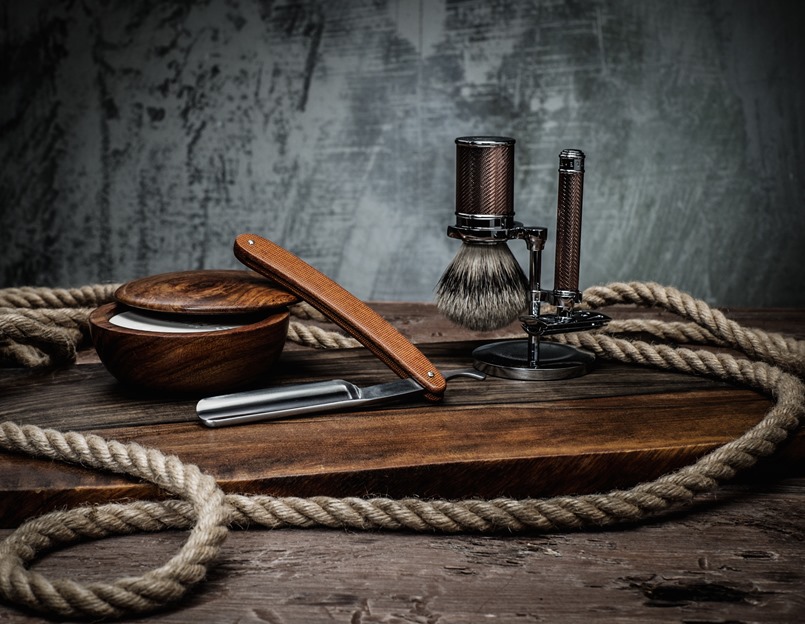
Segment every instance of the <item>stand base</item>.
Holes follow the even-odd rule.
[[[535,368],[529,365],[527,339],[517,341],[503,341],[480,346],[473,351],[474,367],[481,372],[497,377],[520,380],[552,380],[565,379],[584,375],[590,371],[595,361],[595,357],[592,353],[568,345],[546,342],[540,343],[539,354],[539,366]]]

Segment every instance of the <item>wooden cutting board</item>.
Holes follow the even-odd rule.
[[[686,464],[735,437],[762,419],[771,402],[757,393],[697,377],[601,361],[594,372],[582,378],[553,382],[526,382],[490,378],[482,382],[462,378],[450,382],[443,405],[416,403],[359,412],[340,413],[220,429],[207,429],[196,422],[194,402],[134,394],[117,383],[100,364],[90,362],[47,374],[15,369],[0,370],[0,419],[66,430],[76,430],[157,447],[214,474],[226,491],[286,495],[465,497],[535,497],[609,490],[648,480]],[[0,526],[13,526],[32,515],[81,503],[160,495],[153,486],[76,467],[4,453],[0,457]],[[365,349],[326,351],[288,349],[281,358],[274,383],[294,383],[342,378],[364,386],[396,378]],[[388,304],[379,310],[408,334],[422,339],[422,328],[430,328],[424,341],[456,337],[456,330],[438,330],[433,307]],[[470,351],[482,342],[459,340],[420,345],[427,356],[443,370],[471,366]],[[799,432],[766,467],[801,471],[805,454],[805,435]],[[805,313],[796,317],[805,326]]]

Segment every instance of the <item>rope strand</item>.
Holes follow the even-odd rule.
[[[52,368],[74,363],[78,349],[88,345],[89,332],[87,319],[94,308],[112,301],[118,283],[71,289],[54,289],[29,287],[0,289],[0,362],[30,368]],[[327,349],[360,347],[360,343],[352,337],[311,325],[306,325],[295,321],[290,323],[287,340],[307,347]],[[304,320],[327,321],[326,317],[305,301],[290,307],[291,315]]]
[[[180,599],[189,588],[200,581],[219,551],[229,527],[314,527],[454,532],[551,531],[597,527],[646,519],[692,501],[773,452],[799,425],[805,411],[805,385],[800,378],[805,370],[805,343],[759,330],[745,328],[686,294],[654,284],[629,283],[589,289],[583,296],[594,307],[623,303],[658,307],[680,315],[687,323],[638,320],[614,321],[601,332],[560,335],[557,340],[587,349],[604,358],[711,377],[744,385],[771,396],[775,403],[760,422],[738,438],[710,452],[691,465],[630,489],[597,494],[540,499],[446,500],[311,497],[307,498],[224,494],[212,477],[170,455],[132,443],[123,444],[96,436],[0,422],[0,448],[141,478],[178,497],[172,500],[118,503],[54,512],[26,522],[0,544],[0,595],[6,600],[65,617],[109,618],[152,611]],[[51,581],[27,568],[42,552],[77,541],[161,529],[191,529],[187,541],[171,560],[142,576],[82,585],[70,580]],[[62,343],[80,339],[82,311],[76,315],[55,313],[46,318],[4,313],[6,324],[0,325],[0,343],[17,340],[13,347],[39,349],[48,354],[53,349],[37,330],[58,325]],[[288,339],[323,348],[344,348],[356,342],[338,333],[294,323]],[[51,296],[40,289],[16,289],[13,295],[0,290],[0,305],[25,300],[25,307],[59,309],[66,303],[64,294]],[[644,334],[678,344],[729,347],[751,358],[624,339],[625,334]],[[79,289],[79,293],[106,297],[107,290]],[[70,294],[78,307],[90,305],[89,299]],[[296,314],[302,318],[314,318],[303,305]],[[25,330],[31,322],[42,327]]]

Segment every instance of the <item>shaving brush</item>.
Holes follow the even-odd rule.
[[[468,329],[478,331],[490,331],[507,325],[517,318],[525,310],[527,291],[526,278],[506,242],[492,244],[474,244],[464,243],[442,276],[436,288],[437,307],[442,314],[453,322]]]
[[[463,243],[458,253],[442,276],[435,290],[437,307],[442,314],[458,325],[475,331],[489,331],[508,325],[524,312],[527,304],[528,288],[526,277],[507,244],[509,230],[515,226],[513,200],[514,172],[514,139],[503,137],[461,137],[456,140],[457,151],[456,166],[456,225],[448,227],[448,236],[461,239]]]

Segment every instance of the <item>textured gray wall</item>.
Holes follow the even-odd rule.
[[[764,0],[417,1],[279,2],[248,0],[182,2],[11,0],[0,4],[0,233],[0,286],[24,284],[66,285],[131,278],[169,270],[236,267],[230,246],[237,233],[254,230],[291,249],[364,299],[426,300],[459,244],[444,235],[453,211],[454,137],[467,134],[502,134],[517,137],[516,209],[519,221],[554,227],[557,153],[564,147],[579,147],[588,154],[581,286],[626,279],[653,280],[678,286],[719,305],[805,305],[805,125],[804,2]],[[545,276],[552,275],[552,250],[549,246]],[[524,260],[523,243],[511,245]]]

